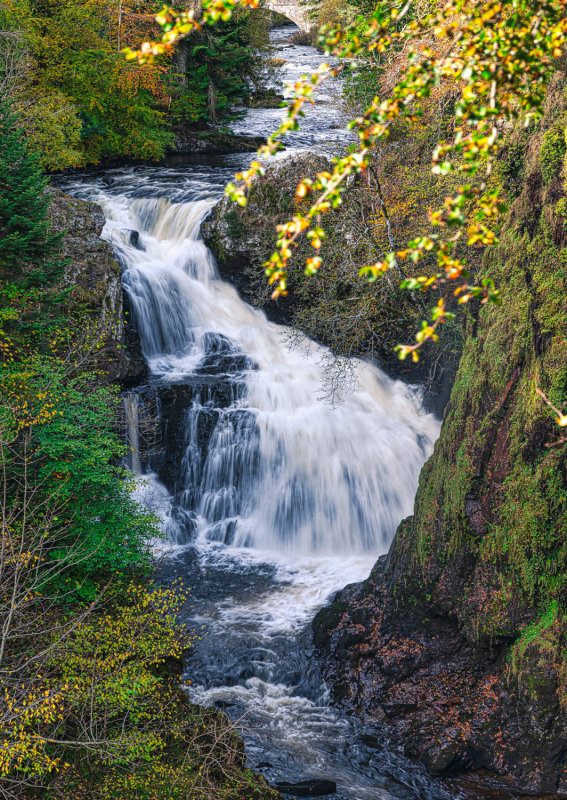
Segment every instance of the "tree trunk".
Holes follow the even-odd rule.
[[[207,102],[208,110],[211,121],[216,122],[217,118],[216,113],[216,93],[214,83],[210,77],[207,98]]]

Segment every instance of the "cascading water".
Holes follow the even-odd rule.
[[[139,433],[138,395],[134,392],[130,392],[124,395],[124,405],[127,427],[127,439],[130,451],[130,469],[136,475],[142,474],[141,462],[140,458]]]
[[[210,163],[128,169],[61,182],[66,191],[101,203],[107,219],[104,235],[112,243],[123,266],[123,283],[129,295],[151,375],[149,383],[125,399],[134,472],[145,468],[146,484],[138,490],[162,518],[167,535],[179,545],[163,569],[164,581],[176,569],[193,588],[193,605],[187,620],[208,630],[186,669],[194,701],[219,705],[238,721],[242,719],[249,763],[275,782],[321,776],[337,781],[337,800],[449,797],[443,789],[428,782],[422,771],[387,749],[382,730],[368,730],[329,707],[327,693],[312,655],[309,620],[332,592],[366,576],[377,556],[386,551],[399,521],[411,512],[420,469],[432,449],[440,424],[421,409],[417,393],[366,362],[353,362],[354,384],[334,407],[323,398],[328,352],[301,336],[289,348],[289,332],[243,302],[233,287],[220,280],[212,256],[199,236],[200,223],[241,160],[241,156]],[[159,447],[141,462],[135,424],[149,394],[159,409],[161,436]],[[320,107],[316,117],[307,117],[300,144],[316,145],[323,139]],[[312,48],[286,46],[301,64],[320,60]],[[336,129],[337,112],[332,107],[327,126]]]
[[[200,238],[199,224],[210,206],[205,200],[174,204],[162,198],[132,200],[122,196],[100,199],[108,219],[108,231],[125,266],[124,279],[138,323],[143,350],[155,379],[168,384],[189,380],[202,391],[188,410],[184,426],[185,450],[176,480],[181,502],[195,519],[188,534],[263,550],[308,554],[376,554],[385,551],[398,522],[411,511],[420,469],[438,433],[438,421],[420,410],[415,392],[362,361],[355,365],[356,385],[335,408],[320,398],[324,383],[325,351],[309,340],[291,350],[286,342],[286,330],[268,321],[264,315],[245,304],[231,286],[219,279],[212,256]],[[201,433],[199,420],[212,398],[203,399],[203,378],[212,373],[218,380],[221,373],[232,389],[229,404],[220,412],[204,453],[196,446]]]

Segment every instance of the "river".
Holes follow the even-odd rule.
[[[324,398],[328,352],[311,341],[290,334],[242,301],[233,287],[220,279],[213,259],[200,237],[201,222],[235,171],[249,162],[246,155],[178,159],[165,165],[118,169],[63,179],[59,185],[69,193],[101,204],[107,220],[103,236],[112,243],[123,268],[123,283],[131,299],[150,373],[149,382],[126,397],[134,453],[131,466],[140,476],[139,498],[162,518],[165,539],[156,545],[163,555],[159,576],[166,582],[179,575],[192,590],[184,621],[204,634],[186,665],[186,688],[194,702],[224,708],[244,736],[249,766],[262,772],[271,783],[320,777],[337,782],[336,800],[439,800],[464,796],[460,789],[435,781],[393,749],[382,727],[370,728],[332,708],[313,650],[310,625],[314,614],[337,589],[366,577],[377,557],[387,551],[399,521],[411,513],[420,470],[439,434],[439,421],[421,409],[419,393],[364,362],[352,362],[357,381],[334,406]],[[328,88],[306,115],[301,131],[288,137],[284,156],[305,149],[329,152],[345,144],[348,136],[335,94]],[[284,82],[317,66],[321,58],[313,48],[289,43],[290,27],[274,30],[275,55],[286,60],[279,73]],[[160,419],[160,445],[147,453],[139,452],[137,421],[152,401]],[[239,132],[265,135],[276,127],[280,109],[254,109],[233,127]]]

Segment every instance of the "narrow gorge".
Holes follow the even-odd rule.
[[[109,372],[122,385],[129,454],[126,465],[136,476],[136,499],[159,518],[164,537],[155,543],[159,581],[167,586],[179,578],[192,589],[180,617],[201,635],[184,663],[183,685],[192,703],[224,710],[245,742],[247,764],[287,796],[328,796],[343,800],[484,800],[566,796],[565,622],[556,598],[565,567],[566,462],[558,434],[532,389],[537,385],[554,397],[567,392],[564,249],[566,239],[561,158],[542,164],[542,145],[549,132],[564,124],[563,73],[555,79],[540,128],[514,133],[504,159],[521,156],[523,165],[500,245],[486,258],[490,275],[508,287],[508,304],[501,310],[471,305],[452,341],[431,378],[430,360],[420,373],[383,355],[399,329],[337,348],[332,323],[318,341],[308,337],[310,305],[296,318],[292,300],[268,301],[253,267],[264,242],[222,198],[225,184],[248,163],[247,154],[176,156],[156,166],[118,167],[55,177],[56,190],[100,206],[105,216],[103,236],[120,264],[129,319]],[[271,218],[291,204],[298,171],[317,170],[350,141],[336,87],[319,92],[298,133],[289,134],[251,205],[251,213]],[[317,67],[321,56],[313,47],[292,43],[290,26],[271,31],[285,81]],[[276,125],[280,109],[250,109],[234,127],[238,135],[267,135]],[[413,312],[402,310],[396,323],[404,331]],[[535,544],[536,533],[547,537],[544,549]]]
[[[126,394],[133,469],[143,474],[137,496],[162,518],[169,545],[164,577],[178,573],[192,590],[186,621],[206,632],[186,666],[191,700],[225,709],[243,730],[250,765],[276,785],[320,778],[337,784],[337,798],[406,797],[418,792],[433,796],[424,772],[387,750],[381,734],[370,733],[331,708],[311,643],[310,622],[319,605],[346,583],[364,578],[378,555],[386,551],[399,521],[411,513],[419,472],[439,433],[439,421],[421,408],[418,389],[393,380],[367,362],[353,362],[354,386],[333,405],[325,395],[330,352],[311,341],[273,323],[242,301],[233,287],[220,279],[213,258],[201,238],[200,227],[234,169],[236,156],[221,163],[199,163],[107,171],[104,175],[59,181],[65,191],[100,204],[107,219],[103,237],[114,246],[149,370],[148,381]],[[309,120],[289,149],[324,148],[345,133],[335,126],[337,111],[331,96],[319,98],[328,111]],[[313,48],[286,44],[281,45],[292,76],[320,58]],[[258,109],[240,124],[268,126],[278,112]],[[141,420],[153,420],[156,428],[144,448]]]

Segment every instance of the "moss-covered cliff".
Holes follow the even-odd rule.
[[[53,231],[63,232],[61,257],[66,264],[62,284],[69,292],[65,310],[71,315],[80,311],[82,317],[87,316],[97,345],[93,350],[93,360],[97,368],[106,375],[107,379],[129,385],[141,382],[146,373],[146,366],[142,355],[134,318],[130,311],[129,300],[121,285],[121,269],[113,254],[112,247],[99,238],[105,223],[103,211],[97,204],[72,197],[51,187],[49,215]]]
[[[485,767],[513,778],[526,789],[567,794],[567,441],[535,389],[539,387],[560,410],[567,404],[567,227],[564,166],[566,117],[564,79],[558,77],[550,89],[546,115],[535,134],[513,133],[500,168],[513,202],[498,245],[486,256],[486,271],[502,288],[503,308],[471,309],[466,324],[464,350],[435,452],[422,472],[414,515],[400,526],[387,561],[378,563],[368,583],[348,590],[315,621],[316,642],[328,654],[327,671],[337,699],[364,716],[390,718],[392,730],[404,740],[406,751],[440,772]]]

